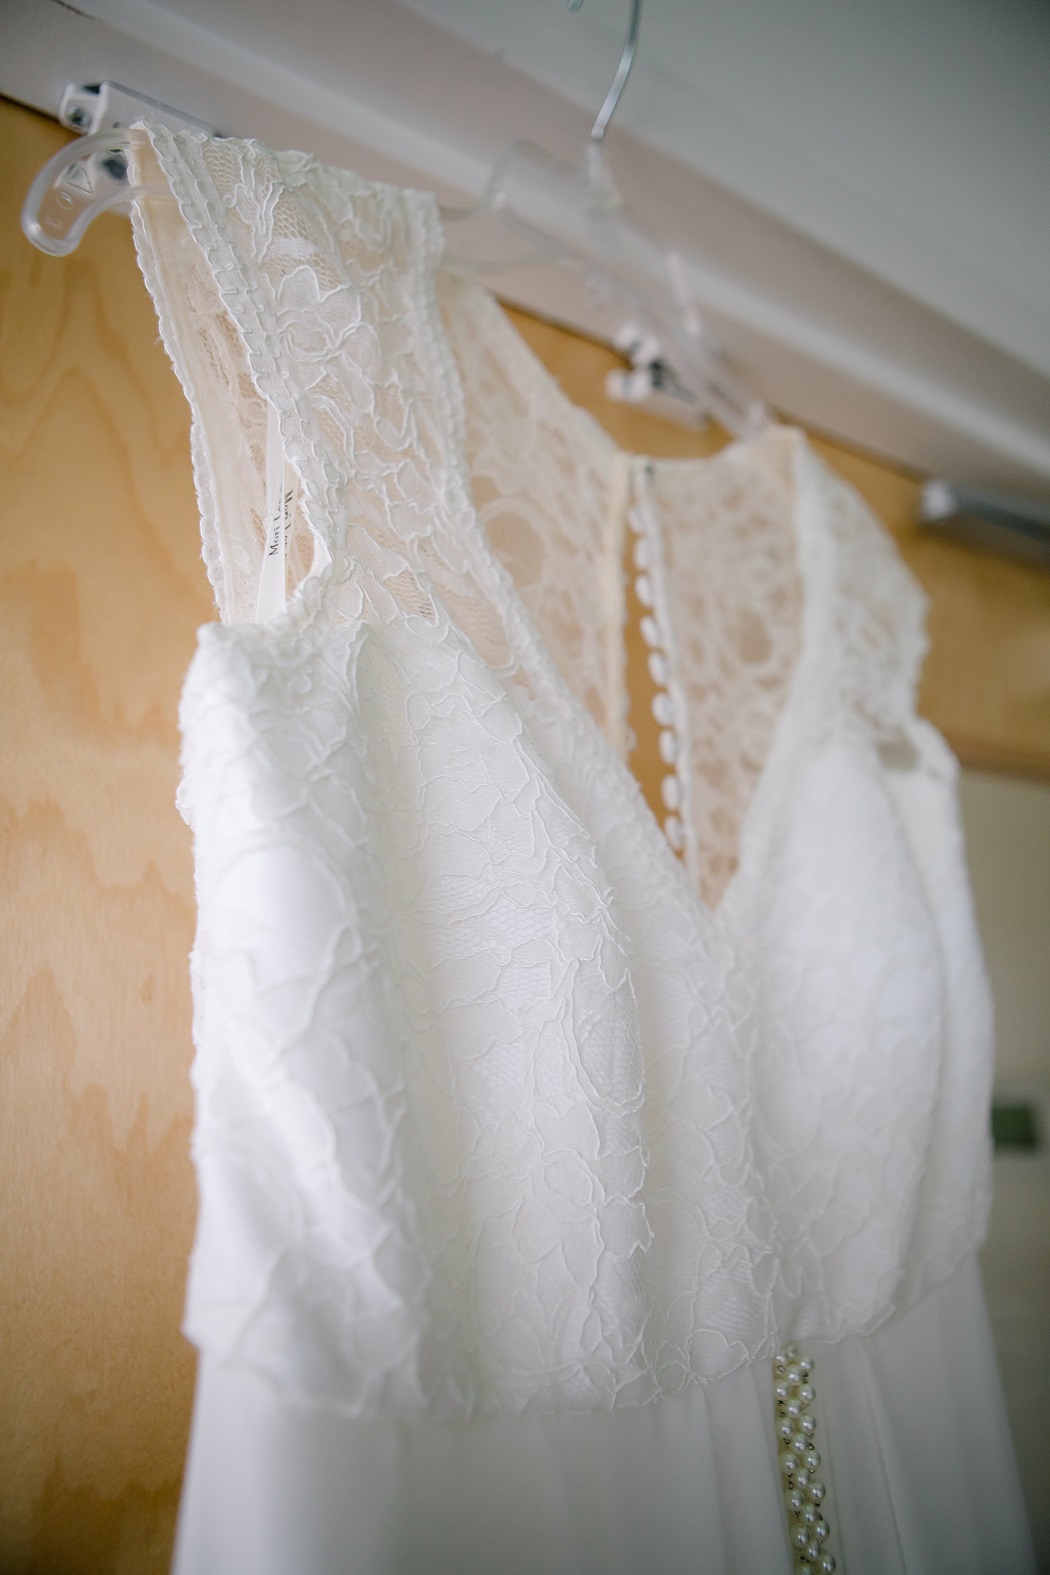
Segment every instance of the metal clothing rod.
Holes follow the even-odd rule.
[[[984,491],[934,478],[924,485],[919,508],[919,523],[926,532],[950,538],[969,546],[1003,555],[1050,570],[1050,506],[1031,499]]]

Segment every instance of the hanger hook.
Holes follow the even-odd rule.
[[[635,59],[639,33],[642,0],[631,0],[631,11],[627,35],[614,78],[592,128],[590,135],[592,146],[601,149],[610,122],[624,90]],[[583,0],[570,0],[570,11],[578,11],[582,6]]]

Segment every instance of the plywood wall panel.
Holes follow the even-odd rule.
[[[126,220],[102,219],[73,258],[61,261],[35,254],[18,230],[18,208],[33,173],[66,137],[52,122],[0,103],[0,682],[3,740],[0,756],[0,1258],[0,1569],[12,1572],[159,1572],[167,1569],[190,1411],[194,1363],[178,1328],[195,1205],[188,1154],[190,1019],[186,960],[194,925],[189,836],[175,809],[178,693],[198,625],[213,614],[200,554],[188,453],[188,418],[135,265]]]

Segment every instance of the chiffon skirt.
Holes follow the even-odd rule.
[[[600,1414],[543,1416],[463,1424],[349,1419],[285,1403],[252,1374],[227,1370],[203,1358],[174,1565],[176,1575],[539,1575],[790,1575],[794,1568],[777,1459],[770,1363],[762,1361],[706,1387],[647,1406]],[[869,1337],[806,1345],[814,1360],[815,1414],[833,1557],[847,1575],[1033,1575],[1035,1567],[976,1264],[969,1264],[922,1304]]]

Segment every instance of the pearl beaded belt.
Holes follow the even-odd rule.
[[[783,1482],[790,1537],[795,1556],[795,1575],[833,1575],[837,1562],[825,1546],[832,1530],[822,1510],[827,1488],[816,1476],[822,1459],[815,1445],[817,1423],[811,1411],[816,1394],[812,1381],[813,1359],[800,1353],[798,1346],[790,1345],[774,1360],[774,1388],[779,1465]]]

